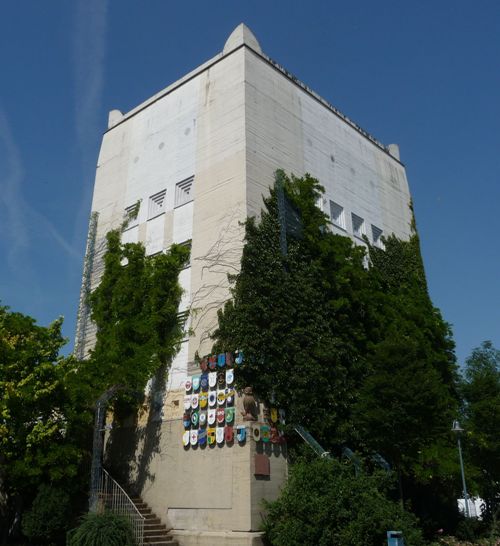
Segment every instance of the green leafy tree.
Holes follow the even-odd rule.
[[[240,273],[233,278],[232,298],[220,313],[215,349],[243,348],[247,358],[239,374],[240,386],[251,385],[260,397],[287,409],[290,422],[303,425],[329,450],[346,444],[367,454],[378,452],[397,470],[406,495],[432,530],[455,518],[456,460],[449,428],[458,408],[457,376],[453,342],[450,329],[430,300],[416,231],[407,242],[392,236],[385,239],[385,248],[371,247],[367,239],[368,257],[363,247],[353,245],[350,239],[332,233],[327,218],[316,205],[323,191],[317,180],[307,175],[302,178],[289,177],[279,170],[275,178],[284,188],[286,199],[300,221],[300,228],[289,234],[287,255],[283,257],[280,245],[280,225],[277,186],[272,188],[259,221],[248,219]],[[440,497],[438,493],[442,488],[452,493]],[[439,498],[438,502],[425,502],[428,497]],[[367,257],[371,267],[364,266]]]
[[[278,500],[267,504],[268,512],[264,524],[265,536],[273,546],[301,546],[306,545],[329,546],[379,546],[386,542],[386,534],[388,530],[398,530],[403,532],[405,543],[414,546],[419,546],[424,544],[416,519],[410,514],[402,509],[398,503],[390,500],[388,494],[394,486],[389,474],[378,472],[370,475],[364,472],[355,475],[351,464],[342,464],[332,459],[318,459],[314,460],[299,460],[292,466],[289,478]]]
[[[0,307],[0,484],[3,502],[1,506],[2,530],[6,533],[15,517],[28,504],[41,483],[68,483],[77,488],[79,483],[80,468],[85,458],[85,427],[92,414],[84,412],[84,406],[75,407],[73,396],[68,392],[66,378],[76,374],[77,368],[75,359],[59,357],[59,351],[66,341],[61,334],[62,320],[57,320],[48,327],[39,326],[31,317],[9,311],[8,307]]]
[[[328,447],[342,440],[356,388],[362,372],[367,339],[365,323],[369,320],[367,274],[363,264],[364,252],[347,238],[332,234],[328,227],[328,219],[315,204],[323,191],[317,180],[307,175],[302,178],[288,177],[281,171],[277,171],[277,180],[283,184],[287,200],[299,213],[301,226],[298,237],[289,236],[287,256],[283,256],[280,249],[280,231],[277,190],[273,188],[269,197],[265,199],[260,221],[250,218],[246,222],[245,241],[240,272],[233,280],[232,299],[219,314],[219,327],[216,333],[216,349],[242,348],[245,352],[245,363],[238,374],[240,386],[250,385],[264,401],[274,400],[277,405],[287,410],[289,422],[304,425]]]
[[[69,492],[63,489],[42,484],[34,501],[30,510],[23,514],[22,521],[22,530],[24,535],[29,538],[31,542],[38,545],[60,543],[64,541],[65,534],[71,523],[73,509],[71,499]]]
[[[491,519],[500,506],[500,437],[499,433],[500,413],[500,350],[496,349],[490,341],[484,341],[479,348],[474,349],[470,357],[466,359],[463,387],[466,419],[465,423],[466,435],[464,442],[467,459],[477,467],[478,471],[476,478],[480,496],[484,499],[487,517]]]
[[[367,356],[366,374],[360,388],[354,410],[354,422],[360,448],[381,453],[398,473],[401,487],[400,498],[408,498],[429,532],[439,527],[455,525],[457,516],[453,492],[457,491],[457,477],[456,454],[449,430],[459,408],[458,381],[453,342],[450,329],[430,300],[417,236],[414,232],[408,241],[402,241],[393,236],[384,239],[385,249],[369,246],[371,283],[379,304],[376,310],[378,326],[377,338]]]

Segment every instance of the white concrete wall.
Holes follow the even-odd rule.
[[[279,168],[299,176],[307,172],[318,179],[325,188],[323,210],[329,215],[331,199],[345,208],[346,230],[343,234],[352,235],[351,212],[365,219],[368,237],[371,238],[371,223],[383,230],[385,234],[393,233],[403,238],[409,238],[411,217],[409,209],[410,196],[404,168],[399,162],[279,70],[252,51],[246,50],[245,61],[247,156],[247,191],[249,211],[254,214],[259,214],[261,207],[261,193],[266,192],[273,179],[273,172]]]

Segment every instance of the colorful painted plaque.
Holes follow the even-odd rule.
[[[224,431],[224,438],[226,443],[230,443],[233,442],[234,436],[234,431],[232,426],[225,426]]]
[[[183,433],[182,440],[183,446],[187,447],[190,443],[190,432],[191,431],[187,430]]]
[[[255,424],[253,425],[252,426],[252,435],[253,439],[257,442],[261,440],[261,433],[260,426],[256,424]]]
[[[236,393],[234,389],[230,388],[225,390],[226,402],[226,403],[228,406],[232,406],[234,403],[235,399],[235,395]]]
[[[217,363],[217,357],[214,355],[212,355],[208,357],[208,366],[210,370],[215,370]]]
[[[199,404],[199,395],[197,394],[192,394],[191,397],[191,406],[193,409],[197,409]]]
[[[226,360],[225,353],[220,353],[222,354],[218,354],[217,359],[217,366],[220,368],[224,367],[226,363]]]
[[[209,386],[210,388],[214,388],[216,386],[217,382],[217,372],[211,372],[208,374]]]
[[[216,419],[218,424],[220,424],[224,423],[225,417],[225,412],[224,408],[218,408],[216,411]]]
[[[261,437],[262,441],[266,443],[270,441],[270,427],[267,425],[262,425],[261,428]]]
[[[196,411],[194,411],[191,415],[191,422],[194,427],[198,426],[199,418],[199,413]]]
[[[227,385],[232,385],[234,381],[234,369],[227,369],[225,373],[225,378]]]
[[[216,406],[217,400],[217,395],[216,391],[210,391],[208,395],[208,403],[210,407],[212,407]]]
[[[217,427],[216,432],[216,438],[217,444],[222,444],[224,441],[224,427]]]
[[[245,425],[238,425],[236,428],[237,434],[237,438],[238,442],[242,443],[245,442],[246,438],[246,429]]]
[[[206,372],[208,368],[208,361],[206,357],[205,357],[201,359],[200,364],[200,368],[202,372]]]
[[[275,444],[280,442],[279,432],[276,426],[271,426],[270,431],[270,441]]]
[[[225,390],[218,390],[217,393],[217,402],[219,406],[220,406],[224,405],[225,401]]]
[[[216,409],[209,409],[207,415],[207,420],[209,425],[211,425],[215,424],[216,420]]]
[[[216,429],[214,428],[208,428],[207,431],[207,436],[208,444],[211,445],[215,444],[216,440]]]
[[[243,352],[244,351],[236,351],[235,356],[235,363],[236,365],[240,365],[242,364],[244,359]]]
[[[205,392],[201,392],[199,395],[199,405],[201,409],[205,409],[207,407],[208,403],[208,394]]]
[[[225,419],[226,423],[233,423],[235,415],[235,408],[233,407],[226,407],[225,410]]]

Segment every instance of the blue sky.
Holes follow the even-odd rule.
[[[412,190],[431,296],[453,327],[459,363],[483,340],[490,339],[500,348],[500,213],[500,5],[497,0],[475,3],[458,0],[406,2],[401,0],[336,2],[318,1],[244,1],[188,2],[112,0],[24,0],[2,4],[0,23],[0,300],[11,308],[34,316],[43,325],[64,314],[64,333],[73,341],[82,265],[95,168],[102,133],[106,128],[109,109],[127,111],[222,50],[225,40],[237,24],[244,21],[255,34],[265,52],[382,142],[399,144]]]

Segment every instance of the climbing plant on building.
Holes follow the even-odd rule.
[[[115,384],[121,384],[130,392],[134,391],[143,392],[147,382],[160,366],[168,366],[178,350],[183,334],[183,322],[178,313],[182,292],[178,280],[179,274],[189,259],[189,250],[186,246],[174,244],[165,252],[146,257],[144,245],[137,243],[121,243],[121,230],[112,230],[107,235],[107,249],[104,259],[104,272],[99,285],[90,295],[91,317],[97,328],[96,341],[85,369],[96,386],[96,392],[100,393]]]

